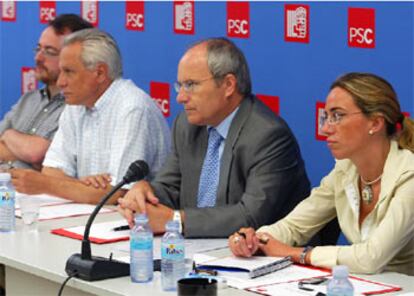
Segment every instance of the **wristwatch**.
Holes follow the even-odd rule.
[[[307,253],[313,249],[313,247],[311,246],[306,246],[303,250],[301,254],[300,253],[299,262],[300,264],[305,265],[306,263],[306,259],[305,261]]]
[[[173,216],[173,220],[178,222],[179,224],[179,232],[182,233],[182,224],[181,215],[179,210],[174,210]]]

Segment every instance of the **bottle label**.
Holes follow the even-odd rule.
[[[0,194],[0,202],[7,202],[5,203],[12,201],[14,201],[15,195],[13,191],[1,191]]]
[[[146,250],[151,249],[153,248],[153,244],[152,240],[142,240],[132,239],[131,242],[131,248],[137,250]]]
[[[170,244],[166,243],[168,244],[162,244],[162,248],[161,252],[162,258],[165,258],[173,260],[181,260],[183,259],[185,254],[184,249],[184,245],[178,244]]]
[[[0,193],[0,231],[10,231],[14,229],[15,221],[15,192],[13,191],[1,190]]]

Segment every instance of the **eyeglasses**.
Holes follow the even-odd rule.
[[[343,117],[350,115],[353,115],[363,113],[362,111],[355,112],[349,113],[342,113],[337,111],[333,111],[329,116],[327,112],[324,112],[323,116],[320,119],[320,125],[321,127],[325,125],[326,122],[329,125],[337,125],[342,121]]]
[[[33,49],[34,54],[38,54],[39,52],[46,57],[56,57],[58,56],[60,52],[58,49],[51,47],[45,47],[37,46],[37,47]]]
[[[178,82],[178,81],[174,83],[174,88],[178,94],[179,90],[180,92],[181,87],[183,88],[185,92],[190,93],[194,91],[194,87],[201,84],[201,83],[215,78],[216,77],[211,77],[201,80],[189,80],[181,82]]]

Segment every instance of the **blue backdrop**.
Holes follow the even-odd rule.
[[[286,42],[284,36],[285,5],[293,2],[250,2],[249,38],[231,38],[245,53],[250,66],[254,92],[279,97],[281,116],[285,118],[298,139],[313,186],[318,185],[320,180],[333,166],[334,161],[325,143],[315,138],[315,105],[317,101],[324,101],[330,84],[340,74],[351,71],[373,72],[388,79],[394,86],[398,94],[404,111],[414,114],[414,96],[413,68],[414,36],[413,32],[414,2],[338,2],[326,3],[304,2],[309,8],[309,42]],[[177,63],[188,45],[199,39],[214,36],[227,36],[227,2],[194,2],[194,34],[176,34],[173,27],[174,2],[145,2],[145,31],[128,31],[125,26],[125,14],[126,4],[122,2],[98,2],[99,28],[111,33],[119,43],[124,63],[124,75],[149,93],[151,81],[169,83],[170,113],[167,121],[171,124],[177,114],[183,109],[176,101],[172,84],[175,80]],[[21,68],[34,66],[32,49],[36,46],[40,33],[46,26],[39,21],[39,2],[16,2],[16,21],[0,21],[0,119],[21,96]],[[348,16],[350,7],[375,9],[375,48],[349,47],[348,42]],[[56,13],[81,13],[81,2],[56,2]]]

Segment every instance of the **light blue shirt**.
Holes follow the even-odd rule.
[[[219,147],[219,158],[221,164],[221,159],[224,149],[226,140],[232,121],[236,114],[239,108],[238,106],[234,111],[230,114],[217,126],[215,128],[219,134],[223,137],[223,141],[221,143]],[[211,126],[208,126],[207,129],[211,128]]]

